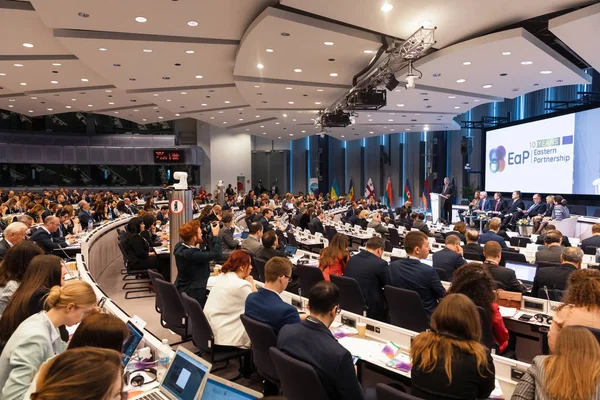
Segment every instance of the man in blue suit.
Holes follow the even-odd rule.
[[[506,242],[502,236],[498,235],[498,231],[500,230],[501,222],[500,218],[495,217],[490,220],[488,232],[481,234],[479,238],[479,243],[484,244],[490,241],[495,241],[499,243],[502,248],[507,248]]]
[[[427,258],[430,251],[428,237],[422,232],[412,231],[406,234],[404,244],[408,258],[394,261],[390,265],[388,276],[388,284],[403,289],[415,291],[420,297],[429,318],[434,311],[438,302],[446,293],[444,288],[435,269],[421,262],[421,260]]]
[[[248,295],[245,304],[245,315],[253,319],[270,325],[277,335],[282,327],[287,324],[300,323],[300,317],[297,309],[291,305],[284,302],[279,295],[285,290],[292,276],[292,264],[287,258],[281,257],[273,257],[265,265],[265,285],[256,292]]]
[[[481,192],[480,193],[480,199],[478,203],[477,208],[474,212],[479,214],[480,213],[484,213],[490,211],[492,211],[493,205],[493,201],[488,198],[487,192],[483,191]]]
[[[522,210],[523,216],[532,218],[539,215],[543,216],[547,209],[547,203],[543,202],[540,194],[535,194],[533,197],[533,204],[526,210]]]
[[[448,277],[450,282],[454,273],[458,268],[467,263],[463,256],[463,251],[460,245],[460,238],[455,235],[448,235],[445,240],[445,248],[433,254],[432,261],[433,259],[433,267],[441,269],[445,271]]]

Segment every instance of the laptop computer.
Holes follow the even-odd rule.
[[[208,379],[201,396],[200,400],[248,400],[261,399],[263,398],[263,394],[240,385],[226,380],[211,374],[208,374]]]
[[[130,400],[195,400],[203,390],[207,380],[212,365],[184,348],[179,347],[164,376],[160,383],[159,387],[152,390]]]
[[[536,274],[537,267],[534,265],[522,263],[506,262],[505,267],[514,271],[517,279],[521,281],[528,290],[532,287],[532,284]]]
[[[249,232],[247,231],[243,231],[241,234],[241,238],[244,239],[245,239],[249,236]]]
[[[284,250],[285,253],[287,257],[289,257],[293,258],[297,251],[297,247],[295,246],[287,245]]]
[[[143,332],[139,329],[129,320],[126,325],[130,332],[130,335],[127,339],[123,344],[122,351],[123,355],[122,360],[122,366],[125,367],[128,363],[139,344],[143,338]]]

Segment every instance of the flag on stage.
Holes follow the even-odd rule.
[[[350,182],[348,194],[348,198],[350,202],[354,201],[354,194],[355,194],[353,182],[352,178],[350,178]]]
[[[386,194],[384,197],[384,203],[389,207],[391,207],[393,203],[392,188],[391,178],[389,177],[388,176],[386,190]]]
[[[364,195],[365,198],[367,199],[371,197],[373,197],[374,199],[375,194],[374,187],[372,181],[373,180],[369,177],[365,190]]]
[[[340,190],[336,179],[335,177],[330,191],[330,198],[336,200],[337,200],[340,194]]]
[[[404,191],[404,200],[405,202],[410,201],[412,205],[412,198],[409,180],[408,177],[405,182]]]
[[[429,211],[429,207],[430,189],[429,178],[426,178],[425,181],[424,186],[424,190],[422,195],[423,205],[426,211]]]

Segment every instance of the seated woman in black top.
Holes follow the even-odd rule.
[[[422,332],[413,341],[410,352],[413,364],[411,374],[412,395],[427,400],[465,399],[470,400],[488,398],[495,387],[495,371],[490,352],[480,343],[481,329],[478,312],[474,304],[467,296],[460,294],[449,294],[440,302],[432,316],[431,323],[431,332]]]
[[[160,237],[156,233],[156,219],[152,213],[146,213],[141,217],[144,224],[145,228],[140,234],[150,245],[152,247],[156,247],[163,246]]]
[[[93,214],[92,212],[92,217],[95,222],[102,222],[109,219],[109,213],[108,206],[104,201],[100,201],[95,204]]]
[[[45,297],[49,292],[50,288],[58,285],[62,286],[64,283],[63,279],[64,271],[61,260],[58,256],[50,255],[37,255],[31,261],[20,285],[7,306],[0,319],[0,348],[4,347],[10,337],[20,324],[29,317],[45,309],[44,304]],[[59,327],[62,340],[66,342],[69,336],[64,326]]]
[[[193,220],[180,227],[179,234],[182,242],[177,243],[173,251],[175,258],[178,272],[178,276],[175,284],[179,292],[184,292],[199,302],[203,308],[206,301],[206,287],[210,272],[209,261],[217,259],[221,257],[221,245],[218,237],[219,231],[219,224],[216,222],[210,225],[211,234],[209,241],[209,251],[201,251],[196,245],[202,244],[202,234],[199,221]]]
[[[464,243],[466,243],[466,236],[465,238],[466,232],[466,225],[464,222],[460,221],[455,224],[453,231],[448,232],[446,235],[455,235],[460,238],[460,240]]]
[[[158,257],[151,247],[150,243],[140,234],[145,230],[145,226],[141,218],[135,217],[128,222],[127,229],[128,233],[125,242],[125,248],[127,256],[128,268],[134,270],[142,270],[153,269],[157,270],[162,274],[166,281],[170,281],[170,257]]]

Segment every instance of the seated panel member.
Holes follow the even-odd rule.
[[[465,236],[466,240],[466,243],[462,250],[466,250],[471,253],[477,253],[480,257],[484,257],[483,247],[478,243],[479,237],[479,233],[476,229],[471,229],[467,231]]]
[[[523,214],[520,210],[525,209],[525,205],[521,197],[521,191],[514,191],[512,194],[512,201],[509,201],[508,206],[503,218],[503,226],[515,227],[517,220],[521,218]]]
[[[502,214],[506,211],[507,207],[507,206],[506,202],[502,199],[502,194],[498,192],[497,191],[494,195],[494,197],[493,206],[491,211],[495,214]]]
[[[429,241],[426,235],[422,232],[412,231],[406,234],[404,244],[408,258],[397,260],[390,264],[388,275],[388,284],[400,288],[414,291],[418,293],[428,316],[431,316],[436,307],[438,302],[446,293],[436,272],[435,269],[421,262],[421,259],[426,259],[430,251]]]
[[[481,213],[485,213],[491,211],[495,205],[493,200],[488,198],[487,192],[483,191],[481,192],[480,193],[480,197],[476,207],[473,211],[473,212],[478,214]]]
[[[561,265],[541,268],[537,269],[532,288],[532,296],[537,297],[538,295],[539,289],[547,288],[549,290],[553,289],[566,290],[568,279],[571,273],[581,268],[583,257],[583,252],[580,248],[572,247],[564,249],[564,250],[561,256]]]
[[[600,223],[596,223],[591,227],[592,236],[583,240],[581,243],[580,247],[585,251],[587,247],[593,247],[600,248]]]
[[[537,251],[535,255],[535,262],[537,263],[541,261],[545,262],[560,263],[561,256],[563,252],[564,248],[561,244],[562,240],[562,235],[559,231],[555,230],[546,234],[544,238],[545,249]]]
[[[490,241],[494,241],[500,244],[503,249],[508,247],[507,246],[504,238],[498,234],[500,228],[501,222],[500,218],[495,217],[490,220],[488,232],[481,234],[479,238],[479,243],[484,244]]]
[[[51,254],[52,250],[67,247],[70,243],[70,239],[64,239],[62,240],[57,238],[53,235],[58,229],[60,223],[60,219],[54,216],[50,216],[45,218],[44,225],[43,225],[33,233],[30,239],[31,240],[41,245],[47,254]]]
[[[389,267],[386,261],[381,258],[384,250],[384,242],[383,238],[373,237],[366,242],[366,249],[351,257],[347,264],[344,272],[344,276],[355,279],[359,286],[368,307],[367,316],[382,321],[386,321],[387,314],[385,304],[383,288],[388,282],[388,271]]]
[[[243,240],[241,245],[241,249],[249,252],[252,256],[256,256],[258,252],[262,249],[261,239],[263,234],[263,225],[257,222],[252,222],[249,226],[249,236]]]
[[[544,215],[548,206],[546,202],[542,202],[542,198],[540,194],[535,194],[533,197],[533,204],[527,209],[522,211],[525,217],[533,218],[540,215]]]
[[[494,280],[501,283],[506,291],[525,293],[527,288],[516,278],[516,273],[511,269],[500,266],[499,263],[501,259],[502,249],[498,243],[494,241],[488,241],[483,248],[485,259],[483,264],[488,270]]]
[[[439,268],[447,272],[450,279],[455,271],[463,265],[467,263],[463,256],[463,250],[461,246],[459,237],[455,235],[448,235],[445,240],[445,248],[434,253],[432,257],[434,268]]]
[[[277,348],[287,355],[309,364],[314,368],[329,399],[334,400],[350,399],[355,400],[364,400],[365,396],[356,375],[351,353],[337,342],[329,328],[339,311],[340,291],[337,286],[327,281],[320,281],[308,292],[310,316],[300,323],[286,325],[280,330],[277,343]]]
[[[279,295],[287,288],[292,276],[292,263],[286,257],[273,257],[265,264],[265,283],[263,288],[259,288],[257,292],[251,294],[246,298],[245,307],[245,315],[253,319],[267,324],[271,326],[277,335],[282,327],[287,324],[294,324],[300,322],[300,317],[297,309],[293,306],[283,301]]]

